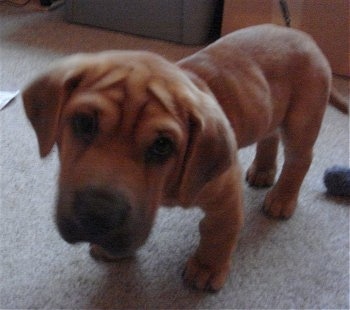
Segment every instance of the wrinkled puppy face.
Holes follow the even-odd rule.
[[[158,206],[168,199],[179,198],[180,190],[189,197],[211,178],[225,168],[230,163],[220,164],[227,156],[225,134],[222,122],[204,122],[203,113],[196,109],[202,105],[207,114],[220,113],[212,98],[196,88],[190,80],[179,68],[160,57],[150,53],[134,52],[106,52],[96,55],[82,55],[70,57],[28,87],[23,96],[26,112],[38,136],[41,155],[46,156],[54,144],[58,144],[61,166],[56,211],[56,220],[61,236],[70,243],[85,241],[100,245],[112,256],[127,256],[144,243],[150,231]],[[197,159],[199,153],[203,154],[202,159]]]
[[[149,89],[145,89],[150,78],[148,69],[140,65],[124,79],[114,84],[113,75],[119,72],[106,72],[112,77],[111,85],[106,85],[99,81],[86,88],[81,80],[81,91],[77,91],[72,95],[62,113],[60,133],[58,140],[61,162],[60,188],[57,209],[57,220],[62,236],[71,241],[87,240],[100,245],[114,255],[121,255],[142,244],[149,233],[157,207],[161,200],[170,177],[175,175],[177,156],[182,153],[187,138],[183,126],[175,114]]]

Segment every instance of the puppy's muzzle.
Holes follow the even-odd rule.
[[[115,239],[118,235],[119,245],[120,248],[127,248],[127,239],[123,233],[126,228],[130,211],[130,206],[124,196],[117,193],[113,193],[103,189],[89,188],[77,191],[73,194],[69,216],[67,215],[57,215],[57,225],[60,233],[64,240],[70,243],[74,243],[84,241],[95,243],[102,245],[108,240]]]

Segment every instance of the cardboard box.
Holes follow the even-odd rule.
[[[333,73],[350,77],[350,30],[349,26],[350,12],[350,0],[289,0],[287,2],[291,17],[291,27],[302,30],[312,35],[328,59],[332,67]],[[222,27],[222,35],[223,35],[238,29],[253,25],[265,23],[273,23],[281,25],[286,25],[281,10],[279,0],[225,0]]]
[[[106,0],[102,1],[90,0],[65,0],[65,15],[67,20],[71,22],[95,26],[123,32],[155,38],[173,41],[186,44],[203,44],[208,42],[214,34],[213,30],[218,9],[222,8],[222,0],[216,0],[149,0],[145,1],[139,0]],[[219,28],[216,35],[219,36]]]

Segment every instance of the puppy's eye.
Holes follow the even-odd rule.
[[[154,142],[148,149],[146,152],[145,159],[146,163],[157,164],[162,164],[166,162],[173,154],[175,151],[175,146],[172,140],[166,137],[160,136]]]
[[[71,122],[73,132],[76,138],[80,139],[81,140],[85,143],[90,144],[98,133],[98,122],[97,115],[85,113],[81,113],[76,115],[72,118],[72,124]]]

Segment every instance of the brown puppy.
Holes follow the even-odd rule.
[[[278,141],[281,136],[285,147],[285,161],[280,178],[265,199],[264,210],[269,216],[288,219],[294,212],[300,187],[311,162],[313,145],[317,137],[331,88],[331,71],[327,61],[312,39],[301,32],[271,25],[264,25],[238,31],[223,38],[197,53],[174,64],[157,55],[147,52],[113,51],[96,54],[81,54],[66,58],[32,83],[23,93],[25,109],[38,137],[41,157],[46,156],[57,142],[61,164],[56,221],[61,235],[68,242],[86,241],[92,243],[92,255],[110,259],[130,255],[146,241],[159,205],[200,206],[206,215],[200,224],[201,241],[198,248],[188,261],[184,274],[185,282],[198,289],[217,290],[223,286],[231,265],[231,254],[236,246],[243,219],[241,177],[236,149],[258,142],[256,157],[247,174],[247,181],[254,186],[269,186],[274,182]]]

